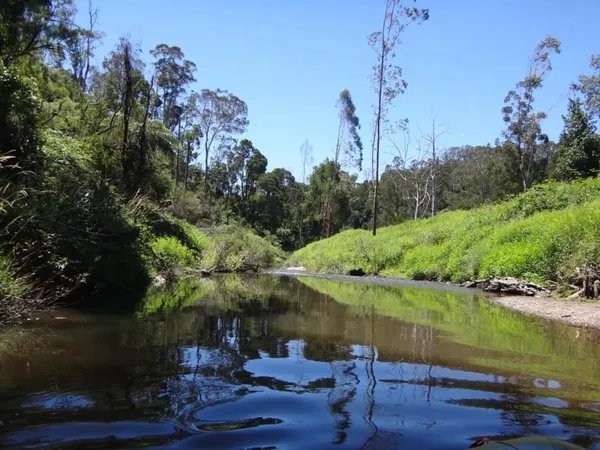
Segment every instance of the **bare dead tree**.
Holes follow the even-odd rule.
[[[423,208],[427,208],[430,204],[431,198],[431,167],[428,163],[428,151],[422,138],[413,143],[410,132],[406,130],[402,144],[398,144],[397,140],[389,139],[396,151],[396,156],[394,159],[394,163],[397,173],[403,184],[402,188],[404,200],[413,208],[413,219],[417,219]],[[410,151],[414,149],[414,153]]]
[[[440,154],[440,149],[438,143],[440,137],[449,132],[447,128],[437,123],[437,117],[433,117],[430,131],[421,138],[428,144],[429,148],[428,152],[431,154],[431,168],[430,172],[431,176],[431,217],[435,216],[437,211],[436,196],[438,186],[437,185],[438,166]]]

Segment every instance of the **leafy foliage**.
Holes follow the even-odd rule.
[[[554,158],[551,177],[558,180],[567,181],[577,178],[585,178],[595,176],[600,169],[600,137],[595,134],[595,128],[590,115],[584,111],[580,100],[570,98],[567,117],[563,116],[564,124],[564,129],[560,137],[556,154]]]

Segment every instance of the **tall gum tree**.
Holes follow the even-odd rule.
[[[205,188],[208,193],[209,169],[209,156],[215,142],[224,143],[237,135],[244,133],[249,123],[248,116],[248,109],[246,103],[241,99],[225,90],[218,89],[214,90],[203,89],[199,95],[198,101],[199,119],[199,125],[204,137],[205,175]]]
[[[156,59],[154,63],[156,74],[156,79],[157,87],[162,90],[161,102],[162,104],[162,119],[165,126],[173,131],[178,124],[181,117],[180,113],[181,109],[178,105],[178,100],[186,91],[185,87],[189,84],[195,81],[194,73],[196,70],[196,65],[191,61],[184,59],[184,54],[180,47],[163,44],[159,44],[149,53]]]
[[[334,162],[331,179],[328,188],[326,208],[326,229],[327,237],[331,237],[332,229],[333,196],[339,177],[339,169],[344,165],[355,166],[360,170],[362,169],[363,149],[363,145],[358,132],[360,128],[360,121],[356,114],[356,109],[349,91],[345,88],[340,94],[337,104],[339,118],[338,135],[334,155]]]
[[[527,76],[516,85],[516,89],[509,91],[504,101],[505,105],[502,109],[503,120],[507,124],[507,128],[503,133],[506,140],[512,144],[514,155],[518,169],[522,190],[526,191],[531,185],[535,174],[534,171],[537,151],[539,144],[548,141],[548,137],[541,132],[541,121],[547,117],[546,112],[536,112],[534,108],[534,93],[543,86],[544,77],[552,70],[550,58],[551,54],[560,54],[561,44],[557,38],[548,36],[537,45],[534,54],[529,63],[529,70]]]
[[[402,77],[402,69],[394,63],[396,47],[400,42],[400,37],[410,23],[421,23],[429,19],[429,10],[405,5],[407,1],[399,0],[386,0],[386,5],[382,23],[381,30],[371,33],[368,38],[368,43],[376,54],[376,63],[373,67],[372,80],[377,97],[377,104],[375,108],[375,114],[372,149],[374,191],[373,192],[373,204],[372,233],[376,236],[377,222],[377,208],[379,184],[379,167],[380,147],[382,135],[382,129],[386,122],[389,108],[396,97],[404,92],[407,87],[407,83]]]
[[[579,78],[577,83],[574,83],[572,87],[583,95],[585,102],[585,107],[590,114],[594,115],[596,119],[600,119],[600,53],[591,57],[590,63],[590,67],[594,72],[590,75],[581,75]]]

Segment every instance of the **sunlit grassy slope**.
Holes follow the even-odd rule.
[[[460,281],[497,276],[511,276],[534,281],[565,280],[574,276],[575,268],[587,263],[600,261],[600,178],[568,183],[546,183],[503,203],[466,211],[455,211],[443,213],[433,218],[411,221],[379,229],[375,238],[367,230],[350,230],[311,244],[293,254],[289,260],[289,265],[302,265],[308,269],[322,272],[341,273],[360,268],[368,273],[419,279]]]

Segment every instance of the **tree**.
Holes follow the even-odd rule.
[[[574,83],[572,87],[578,91],[584,96],[586,109],[590,114],[594,115],[598,118],[600,118],[600,54],[591,57],[590,66],[594,72],[592,75],[580,75],[578,83]]]
[[[185,160],[184,183],[184,191],[188,191],[188,186],[189,168],[192,160],[197,156],[194,152],[194,148],[200,145],[200,141],[202,137],[202,132],[200,129],[199,125],[195,124],[184,134],[185,145],[186,144]]]
[[[595,176],[600,168],[600,141],[599,136],[595,134],[596,128],[589,113],[584,110],[580,99],[569,99],[568,111],[567,115],[563,117],[564,127],[559,140],[557,152],[552,162],[551,177],[558,180],[567,181],[577,178],[585,178]]]
[[[256,205],[256,224],[258,228],[285,239],[284,245],[289,249],[293,247],[293,237],[290,232],[293,224],[293,194],[296,189],[296,182],[293,176],[287,169],[277,168],[268,173],[263,173],[258,179],[256,184],[257,190],[257,194],[253,195],[253,204]]]
[[[423,210],[427,209],[431,201],[431,166],[427,158],[428,154],[424,144],[425,141],[423,137],[415,142],[413,142],[410,132],[406,129],[404,141],[402,145],[397,144],[393,139],[392,143],[396,150],[397,154],[393,161],[393,166],[386,168],[386,170],[395,170],[397,176],[393,178],[396,183],[401,182],[394,187],[401,192],[408,205],[408,210],[412,219],[416,219],[420,217]],[[409,156],[412,145],[417,152],[413,156]]]
[[[213,90],[203,89],[200,94],[198,99],[199,125],[204,137],[205,169],[205,188],[208,193],[209,158],[211,150],[215,141],[222,143],[232,139],[233,136],[244,133],[249,123],[247,116],[248,112],[246,103],[234,95],[225,90]]]
[[[89,28],[85,29],[77,27],[77,32],[71,33],[66,40],[66,50],[71,66],[72,77],[83,93],[88,91],[88,79],[91,68],[91,59],[94,55],[95,46],[100,40],[103,34],[95,30],[98,18],[98,10],[93,8],[91,0],[89,0],[88,7],[88,19]],[[75,10],[72,10],[73,16],[70,20],[74,23]]]
[[[305,204],[304,206],[305,198],[306,176],[306,170],[308,166],[312,165],[313,160],[312,153],[313,149],[308,140],[305,140],[302,144],[300,148],[300,153],[302,168],[302,178],[301,193],[299,205],[299,220],[298,231],[299,235],[298,240],[298,245],[301,246],[303,245],[303,236],[302,236],[304,225],[304,214]]]
[[[184,59],[184,54],[180,48],[176,46],[169,46],[165,44],[159,44],[149,53],[157,60],[154,62],[157,78],[157,84],[158,88],[162,89],[162,119],[165,126],[173,131],[181,118],[180,109],[177,105],[178,100],[181,95],[185,93],[185,86],[195,81],[194,74],[196,70],[196,66],[193,62]]]
[[[255,148],[251,141],[247,139],[243,139],[239,144],[235,146],[231,152],[233,174],[235,174],[234,181],[238,186],[239,198],[238,212],[244,217],[249,218],[248,209],[249,197],[256,192],[256,184],[261,176],[266,173],[267,164],[267,160],[261,152]]]
[[[560,54],[560,41],[550,35],[539,43],[530,62],[528,75],[516,85],[516,90],[510,90],[504,101],[506,105],[502,109],[503,119],[507,126],[504,135],[507,141],[511,142],[523,191],[525,191],[530,187],[535,175],[534,166],[538,144],[549,141],[547,136],[542,133],[540,121],[547,117],[545,112],[535,112],[533,107],[535,91],[542,87],[544,78],[552,69],[550,58],[551,53]]]
[[[432,119],[431,132],[423,137],[428,144],[431,155],[431,215],[432,217],[436,215],[437,201],[436,197],[438,188],[437,178],[438,174],[438,168],[440,153],[438,145],[438,139],[449,131],[444,128],[440,129],[435,121],[437,120],[435,117]]]
[[[439,207],[449,209],[467,209],[481,205],[491,201],[497,201],[508,195],[518,193],[520,186],[520,182],[515,180],[514,173],[507,164],[510,160],[508,150],[505,146],[489,144],[485,146],[467,146],[448,149],[442,157],[438,168],[439,184]]]
[[[74,26],[72,22],[75,11],[74,0],[10,0],[0,2],[0,58],[5,67],[10,66],[20,58],[24,56],[51,54],[61,59],[64,55],[65,42],[77,35],[85,30]]]
[[[334,169],[328,189],[326,213],[327,215],[327,237],[331,236],[332,227],[333,193],[339,179],[338,168],[347,165],[356,166],[360,171],[362,167],[363,147],[361,139],[357,131],[360,129],[360,123],[355,111],[355,106],[350,95],[349,91],[346,89],[341,92],[337,103],[339,119],[338,134],[334,155]],[[340,156],[344,159],[340,162]]]
[[[373,82],[377,97],[377,105],[375,111],[375,123],[373,137],[372,150],[374,154],[374,166],[373,171],[374,181],[373,204],[373,235],[376,235],[377,223],[377,204],[379,181],[379,166],[380,146],[382,134],[382,127],[385,123],[390,105],[396,97],[404,92],[407,87],[407,83],[402,77],[402,69],[393,63],[395,56],[395,50],[401,35],[409,24],[415,22],[420,23],[429,19],[429,9],[421,9],[414,7],[405,6],[402,0],[387,0],[381,30],[373,33],[368,38],[368,43],[376,52],[377,60],[373,70]]]

